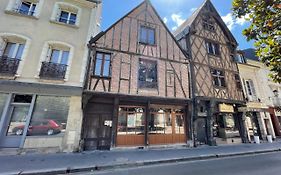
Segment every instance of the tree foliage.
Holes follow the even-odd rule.
[[[281,83],[281,0],[233,0],[233,13],[236,17],[240,18],[244,17],[248,21],[250,22],[250,26],[243,31],[243,35],[247,36],[247,40],[255,40],[256,53],[263,63],[264,63],[270,68],[271,72],[271,78],[276,82]]]

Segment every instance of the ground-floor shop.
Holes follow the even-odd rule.
[[[242,118],[242,113],[237,110],[239,106],[243,106],[243,102],[229,101],[214,99],[197,98],[195,101],[194,114],[195,114],[194,123],[194,137],[196,145],[203,144],[213,145],[228,144],[235,144],[245,142],[245,136],[246,138],[244,122]]]
[[[243,119],[245,122],[246,129],[247,133],[247,137],[248,141],[252,143],[255,142],[255,136],[259,136],[259,139],[264,141],[268,140],[268,137],[270,137],[274,140],[276,137],[271,117],[269,112],[268,107],[260,102],[248,102],[246,107],[242,107],[238,109],[240,110],[238,111],[243,112]]]
[[[276,136],[280,137],[281,135],[281,107],[269,107],[269,111],[268,109],[271,118],[275,134],[276,134]]]
[[[81,132],[82,117],[81,98],[81,88],[76,88],[72,87],[48,85],[14,82],[3,82],[0,86],[0,148],[34,149],[40,151],[65,151],[70,152],[79,150],[79,143]]]
[[[82,97],[88,101],[83,101],[84,107],[84,112],[83,131],[82,136],[85,150],[106,149],[117,147],[142,147],[154,145],[185,144],[190,140],[190,108],[189,101],[185,100],[158,98],[154,97],[132,96],[102,95],[89,93],[88,95],[87,93]]]

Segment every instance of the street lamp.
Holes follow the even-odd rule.
[[[275,90],[273,91],[274,97],[278,97],[279,95],[279,94],[278,90]]]

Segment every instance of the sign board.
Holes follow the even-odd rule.
[[[265,104],[257,102],[250,102],[248,103],[247,104],[248,109],[249,108],[256,109],[267,109],[268,108]]]
[[[104,122],[104,126],[112,127],[112,120],[105,120]]]
[[[219,112],[223,112],[234,113],[234,107],[232,105],[228,105],[223,103],[224,104],[219,104]]]

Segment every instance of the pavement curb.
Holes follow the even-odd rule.
[[[90,167],[86,167],[74,168],[68,167],[63,169],[51,170],[46,170],[30,172],[19,172],[13,174],[28,175],[48,175],[61,174],[65,174],[83,172],[92,172],[104,170],[108,170],[116,168],[127,168],[145,166],[152,165],[169,163],[182,162],[186,162],[200,160],[204,160],[222,158],[231,157],[242,156],[260,154],[271,153],[276,152],[280,152],[281,148],[277,149],[271,149],[254,151],[242,152],[233,153],[219,154],[213,154],[197,156],[170,159],[156,160],[140,161],[129,163],[124,163],[109,165],[95,165]]]

